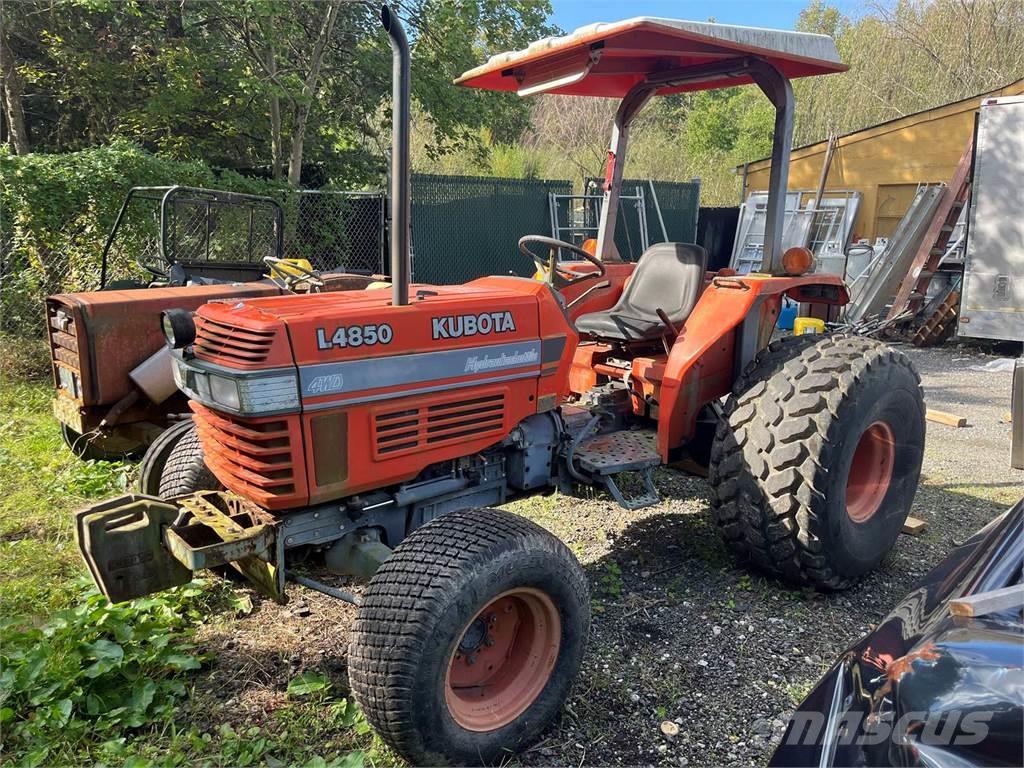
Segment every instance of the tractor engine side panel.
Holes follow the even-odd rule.
[[[566,393],[571,355],[578,338],[547,285],[536,282],[500,277],[479,279],[465,286],[474,290],[463,295],[459,287],[433,289],[442,294],[411,305],[346,318],[346,327],[371,325],[386,318],[394,339],[367,350],[320,350],[338,330],[332,326],[302,327],[289,324],[303,386],[303,418],[310,504],[410,480],[434,463],[475,455],[505,438],[521,422],[534,414],[554,409]],[[299,349],[299,335],[317,339],[317,350]],[[321,396],[321,389],[337,386],[338,393]],[[319,362],[325,357],[339,361],[335,364]]]

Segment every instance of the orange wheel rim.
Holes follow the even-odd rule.
[[[895,455],[895,441],[893,432],[889,425],[882,421],[876,421],[869,426],[861,436],[855,449],[848,476],[846,491],[846,508],[848,516],[856,523],[864,523],[875,515],[887,493],[892,479]]]
[[[454,721],[467,730],[481,732],[496,730],[514,721],[537,699],[549,680],[557,659],[561,641],[561,621],[555,605],[545,593],[533,588],[519,588],[502,593],[489,603],[463,628],[459,641],[449,661],[445,684],[445,700]]]

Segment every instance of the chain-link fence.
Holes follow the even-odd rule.
[[[273,256],[308,259],[314,268],[376,274],[385,272],[386,236],[386,199],[381,192],[285,191],[271,197],[185,187],[133,187],[122,201],[71,208],[59,219],[44,226],[27,227],[9,210],[0,210],[0,328],[4,333],[42,337],[44,333],[43,301],[47,295],[167,281],[170,265],[180,264],[187,273],[227,279],[252,279],[265,272],[263,257]]]
[[[286,218],[284,256],[291,258],[305,258],[318,270],[336,270],[372,274],[386,274],[386,196],[381,192],[353,192],[304,190],[291,195],[286,203]]]
[[[0,331],[43,337],[43,301],[46,295],[159,280],[171,263],[204,268],[207,275],[246,280],[261,274],[264,255],[307,259],[315,269],[388,275],[387,197],[381,192],[269,191],[273,198],[179,187],[139,188],[122,203],[114,225],[109,225],[121,201],[110,191],[55,218],[26,228],[18,217],[0,210]],[[491,274],[531,275],[535,266],[517,251],[518,238],[527,234],[549,235],[552,231],[551,195],[571,195],[572,183],[566,180],[534,180],[414,174],[412,180],[412,239],[414,280],[425,283],[454,284]],[[648,242],[669,241],[694,242],[699,184],[625,181],[624,188],[643,187]],[[638,242],[637,216],[620,216],[616,237],[621,253],[639,257],[628,244]],[[249,264],[249,272],[231,273],[227,265]]]
[[[566,194],[571,193],[571,181],[534,180],[414,174],[412,178],[412,223],[413,277],[417,282],[443,284],[461,283],[481,276],[515,274],[529,277],[535,269],[533,263],[517,251],[517,242],[525,234],[550,235],[551,223],[548,202],[549,193]]]

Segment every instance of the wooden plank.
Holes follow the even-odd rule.
[[[1019,610],[1024,607],[1024,584],[1018,584],[1004,588],[962,597],[948,602],[950,615],[965,617],[977,617],[996,613],[1015,608]]]
[[[942,411],[931,409],[926,409],[926,420],[959,428],[968,426],[968,421],[966,417]]]
[[[902,533],[909,535],[918,535],[924,532],[927,527],[926,521],[912,517],[908,517],[903,524]]]

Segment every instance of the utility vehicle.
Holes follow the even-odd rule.
[[[233,300],[315,290],[361,289],[377,278],[353,274],[313,272],[307,261],[283,261],[283,208],[269,197],[181,186],[159,187],[132,187],[125,198],[103,247],[97,291],[57,294],[46,299],[46,315],[55,389],[53,408],[67,446],[84,459],[118,459],[137,454],[156,443],[142,470],[142,492],[157,493],[162,462],[190,422],[187,401],[174,384],[170,355],[160,331],[159,314],[172,307],[192,311],[214,299]],[[130,251],[137,272],[147,279],[111,279],[111,273],[125,267],[123,256]]]
[[[530,743],[558,713],[580,666],[591,620],[587,578],[570,550],[542,527],[494,506],[525,495],[597,485],[630,510],[659,502],[652,472],[709,440],[713,519],[736,552],[769,573],[823,590],[842,589],[878,563],[895,541],[913,498],[922,458],[924,411],[920,381],[905,356],[873,340],[824,335],[769,342],[784,295],[824,313],[848,300],[840,277],[810,273],[807,251],[779,252],[793,109],[790,78],[844,70],[830,37],[650,18],[595,25],[494,58],[458,79],[461,85],[519,92],[621,97],[611,137],[596,253],[542,236],[524,236],[520,249],[544,268],[545,280],[489,276],[456,286],[409,285],[409,47],[396,15],[384,6],[381,20],[394,49],[391,289],[220,302],[162,316],[179,386],[190,398],[196,428],[171,452],[167,470],[179,478],[173,499],[126,495],[77,513],[78,542],[97,583],[115,601],[186,583],[199,568],[230,565],[279,601],[289,579],[360,606],[347,654],[351,687],[368,718],[387,742],[413,763],[491,762]],[[763,273],[707,274],[703,249],[682,243],[655,244],[634,264],[617,261],[612,241],[630,122],[650,96],[756,82],[777,109]],[[330,572],[372,577],[359,597],[295,571],[295,555],[319,550]]]

